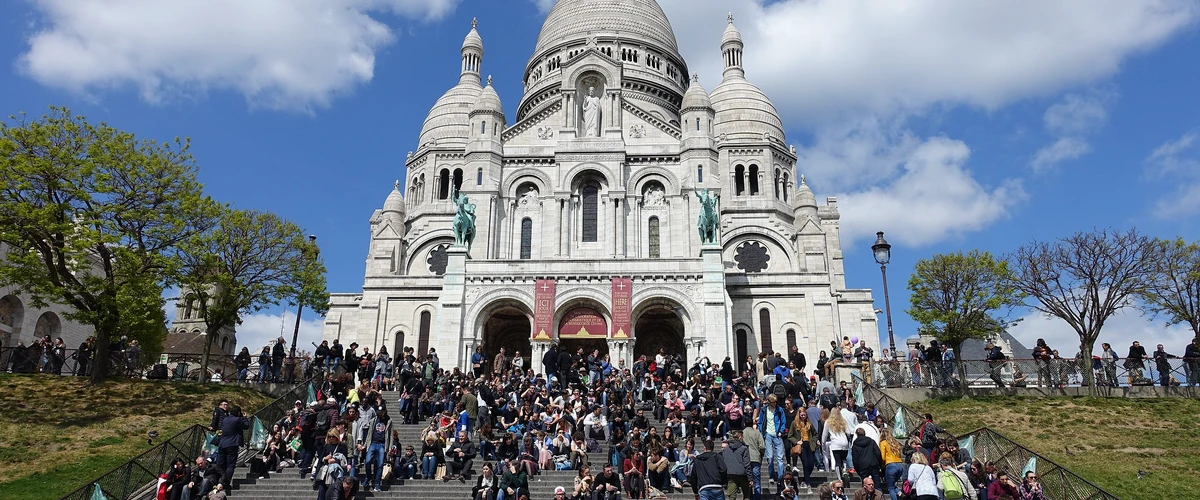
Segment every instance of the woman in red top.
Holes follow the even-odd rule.
[[[639,499],[646,498],[645,475],[645,468],[644,455],[639,449],[623,461],[623,467],[625,487],[627,494],[630,499]]]

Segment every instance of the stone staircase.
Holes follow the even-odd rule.
[[[436,480],[412,479],[405,481],[394,481],[380,492],[358,492],[357,499],[402,499],[419,498],[423,500],[468,500],[484,461],[477,458],[470,478],[464,483],[454,480],[446,482]],[[309,479],[299,477],[298,470],[285,468],[281,474],[271,474],[268,479],[249,478],[242,468],[240,477],[235,480],[230,496],[238,500],[314,499],[316,494]],[[530,478],[530,498],[536,500],[552,499],[555,486],[562,486],[570,493],[573,489],[573,478],[578,474],[575,470],[561,471],[542,470],[540,474]],[[403,444],[418,444],[422,425],[395,425]],[[667,492],[668,497],[679,499],[689,499],[694,497],[689,489],[683,492]],[[816,500],[815,489],[810,492],[802,490],[798,498],[804,500]],[[390,406],[399,398],[399,393],[385,392],[383,396]],[[814,482],[824,482],[829,478],[826,473],[814,471]],[[600,467],[593,465],[593,472],[598,474]],[[764,479],[764,498],[768,482]],[[848,485],[847,496],[853,494]]]

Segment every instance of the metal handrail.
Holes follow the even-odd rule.
[[[955,439],[962,445],[971,437],[975,438],[971,454],[982,463],[993,462],[999,470],[1003,470],[1017,477],[1032,457],[1037,459],[1035,468],[1048,498],[1059,500],[1119,500],[1116,496],[1059,464],[1014,441],[1000,433],[985,426],[957,437],[948,432],[939,435],[939,439]],[[872,402],[889,423],[894,421],[897,410],[903,410],[903,418],[910,437],[917,433],[924,420],[920,413],[895,399],[877,387],[856,377],[853,382],[862,390],[864,404]]]
[[[95,487],[99,486],[104,497],[110,500],[123,500],[153,498],[158,476],[168,468],[171,462],[178,458],[189,464],[204,452],[211,434],[205,426],[197,424],[190,427],[83,485],[63,497],[62,500],[91,500]],[[294,400],[306,401],[312,384],[310,378],[294,386],[291,390],[255,412],[251,417],[257,417],[268,428],[282,417],[288,409],[292,408]],[[249,444],[250,438],[243,441]]]
[[[31,350],[28,346],[23,353],[14,346],[0,347],[0,372],[52,374],[66,376],[83,376],[90,375],[91,364],[82,362],[78,355],[78,349],[65,349],[61,357],[39,349]],[[118,353],[111,355],[113,362],[110,367],[115,375],[122,375],[129,378],[152,378],[152,370],[156,364],[167,364],[166,380],[181,381],[197,381],[201,379],[199,369],[203,354],[176,352],[144,352],[132,358],[127,358]],[[237,369],[236,356],[222,353],[210,353],[207,372],[202,378],[207,381],[219,370],[226,381],[242,380]],[[255,382],[259,380],[260,367],[258,353],[252,353],[245,380]],[[291,380],[304,379],[305,364],[303,358],[299,358],[300,363],[291,364],[285,357],[284,368],[292,367]],[[163,355],[167,356],[167,363],[161,363]],[[290,374],[281,370],[281,376],[286,377]]]
[[[998,381],[1006,386],[1050,388],[1085,387],[1084,371],[1091,371],[1097,384],[1102,387],[1157,386],[1182,387],[1200,387],[1200,359],[1186,358],[1173,358],[1166,360],[1167,370],[1163,371],[1154,358],[1131,362],[1124,358],[1115,361],[1087,360],[1084,364],[1073,358],[1045,359],[1010,358],[1000,361],[991,361],[979,359],[958,359],[950,362],[905,360],[901,361],[877,360],[869,363],[868,379],[870,383],[888,387],[936,387],[949,384],[957,388],[958,364],[965,365],[967,387],[996,387]]]

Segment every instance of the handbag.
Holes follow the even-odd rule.
[[[382,467],[381,476],[382,481],[390,481],[392,478],[394,473],[392,464],[388,463]]]
[[[802,454],[801,453],[803,443],[796,443],[791,449],[791,454],[796,455]]]

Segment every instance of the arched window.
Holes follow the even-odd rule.
[[[759,182],[758,178],[759,172],[759,167],[756,165],[751,165],[748,172],[749,180],[749,194],[753,196],[759,194]]]
[[[461,189],[463,181],[463,173],[462,169],[455,169],[453,175],[453,195],[456,196]]]
[[[486,135],[487,129],[487,122],[485,121],[481,121],[481,133],[482,135]]]
[[[429,343],[431,320],[431,315],[429,311],[424,311],[420,314],[419,333],[419,338],[418,342],[417,355],[422,357],[427,353]]]
[[[786,332],[786,339],[788,352],[790,353],[792,348],[797,346],[796,339],[796,333],[794,329],[788,329]]]
[[[777,168],[774,173],[773,184],[774,191],[773,189],[774,196],[777,200],[781,199],[781,191],[780,187],[781,179],[781,172]]]
[[[783,173],[782,176],[781,184],[782,198],[784,202],[788,202],[789,184],[789,176],[787,173]]]
[[[438,188],[438,199],[449,199],[450,177],[450,171],[447,169],[442,169],[439,175],[437,190]]]
[[[477,185],[482,185],[483,179],[483,170],[484,169],[481,168],[477,169]]]
[[[598,242],[598,220],[599,196],[598,198],[599,185],[592,180],[583,186],[581,194],[582,209],[582,242]]]
[[[222,337],[220,344],[220,348],[223,352],[226,348],[226,346],[228,341],[228,337]]]
[[[188,295],[185,299],[185,303],[184,310],[183,319],[191,319],[193,314],[193,309],[195,301],[195,297]]]
[[[761,343],[760,347],[762,352],[768,352],[772,350],[772,341],[771,336],[772,332],[771,327],[770,311],[766,308],[760,309],[760,331]]]
[[[745,168],[741,165],[737,165],[735,168],[735,194],[739,196],[745,194]]]
[[[532,233],[533,223],[531,219],[527,217],[521,220],[520,247],[520,259],[525,260],[531,259],[532,241]]]
[[[735,364],[739,373],[744,369],[745,364],[745,360],[749,352],[748,335],[745,329],[737,329],[735,335],[735,343],[736,355]]]
[[[699,131],[701,130],[701,120],[698,116],[696,119],[696,130]]]
[[[648,253],[649,258],[660,258],[660,224],[658,216],[653,216],[649,218],[648,229],[648,244],[649,248]]]
[[[698,164],[697,169],[697,183],[703,183],[703,166]]]

